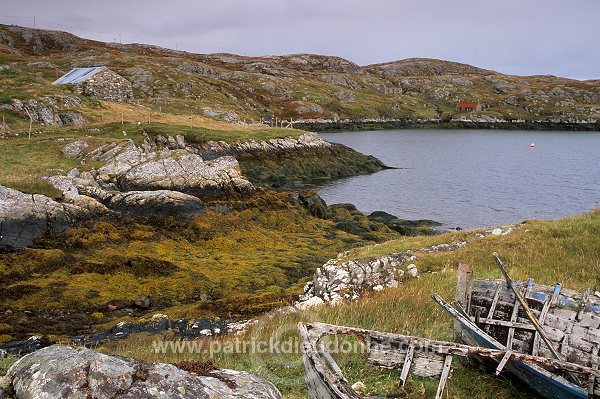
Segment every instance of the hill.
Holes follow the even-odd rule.
[[[458,63],[439,60],[415,58],[374,65],[361,66],[339,57],[305,54],[278,56],[248,57],[230,54],[194,54],[147,45],[106,43],[83,39],[68,33],[0,25],[0,79],[3,89],[0,99],[0,110],[10,130],[27,127],[27,117],[10,106],[16,100],[37,100],[48,105],[54,100],[58,109],[77,109],[90,123],[98,122],[110,115],[117,119],[114,110],[107,110],[84,98],[82,106],[64,104],[56,99],[73,95],[69,88],[51,85],[52,81],[74,67],[107,66],[130,81],[139,104],[162,113],[180,115],[201,115],[236,123],[259,121],[266,111],[279,119],[310,120],[355,120],[382,119],[450,121],[464,119],[476,121],[544,121],[561,122],[596,121],[600,116],[600,84],[597,80],[583,81],[551,76],[513,76]],[[479,101],[483,106],[482,111],[467,113],[456,111],[456,103],[460,101]]]

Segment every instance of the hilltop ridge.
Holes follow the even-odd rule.
[[[106,43],[80,38],[70,33],[0,25],[0,80],[4,89],[0,97],[1,111],[12,129],[26,125],[27,117],[9,107],[16,100],[47,102],[58,95],[73,95],[69,88],[52,86],[51,82],[74,67],[107,66],[130,81],[139,104],[171,114],[182,115],[194,114],[236,123],[260,120],[266,112],[280,119],[309,120],[342,120],[463,121],[485,122],[506,121],[568,123],[595,123],[600,117],[600,80],[581,81],[553,76],[513,76],[461,63],[433,59],[413,58],[363,66],[340,57],[309,54],[253,57],[222,53],[210,54],[195,54],[143,44]],[[481,111],[464,113],[456,109],[457,101],[478,101],[484,106]],[[94,122],[99,116],[80,109],[89,122]]]

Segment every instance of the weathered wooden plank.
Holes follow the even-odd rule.
[[[522,296],[527,299],[531,293],[533,288],[534,283],[534,279],[533,278],[529,278],[527,284],[524,295]]]
[[[498,286],[495,292],[487,317],[489,319],[493,319],[494,313],[495,312],[499,297],[500,292],[502,288],[502,284],[498,282]]]
[[[521,295],[519,291],[514,287],[511,278],[505,269],[503,264],[496,253],[492,253],[498,267],[505,278],[508,285],[512,288],[515,295],[520,304],[540,335],[542,339],[546,344],[553,354],[558,360],[562,360],[560,356],[544,332],[538,321],[531,311],[525,299]]]
[[[444,359],[444,355],[432,352],[434,353],[416,353],[413,357],[412,372],[415,376],[432,378],[436,378],[440,376],[443,371]]]
[[[444,362],[443,369],[440,379],[435,399],[441,399],[443,394],[446,383],[447,380],[450,372],[452,360],[452,355],[447,355]]]
[[[405,360],[403,364],[403,365],[400,378],[401,382],[401,385],[404,386],[405,384],[410,371],[411,366],[415,348],[414,345],[410,345],[406,353]]]
[[[506,344],[506,348],[509,350],[513,349],[512,348],[515,329],[514,326],[510,326],[508,331],[508,335]],[[516,299],[514,303],[512,314],[510,319],[510,323],[513,324],[515,323],[518,313],[520,304],[518,299]]]
[[[499,320],[487,318],[479,319],[479,323],[482,324],[495,325],[493,326],[511,327],[517,329],[519,329],[535,331],[535,327],[530,324],[523,323],[517,322]],[[474,320],[474,318],[471,319]]]
[[[588,304],[591,289],[589,288],[584,291],[582,298],[579,304],[579,310],[577,314],[576,319],[577,321],[581,321],[583,314],[585,309]]]
[[[499,375],[505,366],[506,364],[513,354],[514,353],[510,350],[506,350],[505,354],[500,362],[497,367],[495,372],[497,376],[498,375]]]
[[[466,307],[470,301],[469,297],[472,290],[471,284],[473,275],[473,269],[470,265],[460,262],[459,261],[457,286],[455,298],[455,302],[459,303],[461,306]],[[455,338],[456,341],[460,341],[462,332],[461,331],[460,323],[455,322],[454,326]]]
[[[551,300],[547,300],[544,304],[544,305],[540,314],[538,320],[541,326],[544,326],[546,319],[548,313],[550,309]],[[539,350],[540,340],[540,336],[538,332],[536,331],[534,335],[534,338],[532,348],[532,355],[537,355]]]

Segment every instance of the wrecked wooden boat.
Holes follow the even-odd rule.
[[[340,368],[321,340],[326,336],[339,335],[348,335],[357,337],[365,344],[367,351],[367,360],[372,365],[388,369],[396,369],[400,371],[399,382],[403,387],[410,375],[415,376],[435,378],[440,379],[435,399],[441,399],[448,379],[451,374],[453,357],[465,358],[475,356],[500,362],[499,371],[503,368],[508,358],[533,366],[565,371],[585,380],[595,379],[600,381],[600,372],[591,368],[557,360],[487,348],[471,346],[461,344],[369,330],[318,323],[305,325],[300,322],[299,329],[303,345],[305,376],[310,399],[360,399],[364,397],[355,392],[344,376]]]
[[[466,264],[459,267],[459,283],[455,300],[452,306],[435,294],[434,300],[455,319],[455,331],[457,340],[466,344],[501,350],[511,354],[518,353],[573,363],[597,371],[600,367],[600,298],[590,295],[590,289],[582,293],[562,288],[561,284],[550,286],[535,284],[532,279],[522,283],[513,282],[500,259],[494,253],[494,258],[505,279],[501,280],[472,279],[472,271]],[[551,370],[547,368],[524,364],[510,357],[505,361],[506,368],[545,397],[555,399],[600,397],[599,381],[595,373],[586,378],[558,369]]]

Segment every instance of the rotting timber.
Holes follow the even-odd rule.
[[[524,354],[573,363],[597,371],[600,367],[600,299],[591,294],[589,289],[582,293],[562,288],[561,284],[550,286],[537,284],[531,279],[523,283],[513,282],[500,259],[494,254],[495,260],[505,279],[501,280],[473,279],[471,267],[460,264],[456,299],[452,306],[435,294],[434,300],[455,319],[455,332],[457,340],[466,344],[502,350],[507,353],[507,358],[500,361],[498,367],[507,369],[546,398],[576,398],[599,397],[600,393],[596,371],[586,378],[576,375],[565,369],[550,370],[546,368],[525,364],[516,359],[515,354]]]
[[[403,386],[410,375],[422,377],[439,378],[439,383],[435,399],[442,399],[447,380],[451,373],[453,357],[465,358],[474,356],[500,363],[499,372],[504,366],[508,358],[542,370],[558,370],[570,373],[583,380],[596,381],[600,378],[600,370],[568,362],[509,351],[474,346],[369,330],[318,323],[305,325],[300,322],[299,330],[303,342],[305,377],[308,388],[309,397],[313,399],[356,399],[364,397],[354,391],[344,376],[340,368],[322,343],[321,338],[333,335],[350,335],[361,339],[368,349],[368,363],[383,368],[400,370],[400,382]]]

